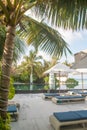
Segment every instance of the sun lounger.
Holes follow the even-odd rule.
[[[60,96],[59,95],[58,93],[44,93],[43,95],[43,99],[50,99],[56,96]]]
[[[79,111],[75,111],[61,112],[54,112],[53,115],[52,114],[49,118],[49,120],[51,124],[55,129],[56,130],[87,130],[87,110],[77,110]]]
[[[78,92],[78,94],[81,94],[83,96],[87,96],[87,92]]]
[[[67,96],[71,96],[82,95],[80,94],[75,91],[69,91],[63,94]]]
[[[9,99],[8,104],[9,105],[16,105],[19,110],[20,108],[20,104],[19,103],[15,101],[10,101]]]
[[[85,101],[85,97],[80,95],[75,95],[77,96],[56,96],[52,98],[52,102],[56,103],[57,104],[71,103],[76,103],[74,102],[78,103],[77,102]]]
[[[18,119],[18,115],[19,115],[17,106],[15,105],[8,105],[7,109],[7,113],[9,113],[11,117],[11,121],[17,121]]]

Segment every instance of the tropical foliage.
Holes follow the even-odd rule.
[[[49,0],[44,0],[44,2],[37,5],[40,8],[35,8],[36,14],[37,14],[42,17],[43,15],[49,22],[50,20],[51,25],[54,25],[65,28],[65,29],[69,28],[68,29],[72,28],[71,29],[75,30],[87,28],[87,1],[85,0],[81,1],[83,0],[73,0],[72,2],[69,0],[54,0],[54,1],[52,0],[48,3]]]
[[[14,80],[11,78],[10,77],[10,81],[9,92],[8,99],[12,99],[14,97],[15,93],[15,89],[13,85],[14,84]]]
[[[17,82],[30,83],[30,79],[29,81],[30,77],[31,73],[32,73],[33,82],[31,83],[37,83],[37,82],[41,84],[42,83],[46,83],[45,80],[46,77],[44,78],[45,75],[44,72],[51,67],[57,63],[57,58],[55,57],[51,57],[53,58],[49,61],[44,60],[42,56],[38,56],[37,49],[36,51],[34,47],[32,51],[32,48],[29,53],[29,55],[25,56],[24,56],[23,60],[20,65],[16,66],[18,67],[15,66],[15,68],[13,72],[12,73],[12,77],[14,78],[15,82]]]
[[[23,40],[21,40],[16,34],[15,41],[14,40],[15,43],[13,55],[13,62],[16,63],[17,63],[17,62],[21,57],[24,53],[25,55],[26,45]],[[1,60],[3,53],[4,48],[4,44],[6,36],[6,30],[5,26],[1,25],[0,26],[0,49],[1,47],[0,52],[0,60]]]
[[[0,115],[0,130],[11,130],[10,121],[10,116],[11,115],[7,114],[7,118],[5,123],[4,123],[2,118],[1,117]]]
[[[24,61],[22,61],[22,63],[17,67],[15,67],[15,70],[12,75],[14,77],[15,81],[27,83],[31,83],[32,82],[32,85],[33,83],[37,83],[38,80],[41,80],[42,82],[41,77],[43,77],[43,72],[49,67],[49,63],[45,61],[42,57],[43,56],[38,56],[37,51],[35,50],[30,50],[29,55],[25,56],[24,57]],[[31,75],[32,77],[32,81],[30,79],[31,79]]]
[[[73,87],[78,86],[78,81],[72,78],[69,78],[66,80],[66,84],[67,88],[75,88]]]
[[[39,22],[36,20],[32,19],[29,15],[27,17],[25,13],[25,12],[32,8],[33,10],[37,10],[37,15],[38,15],[43,19],[46,17],[46,21],[50,24],[50,23],[54,25],[61,26],[65,28],[70,28],[74,29],[87,28],[87,9],[86,11],[87,5],[87,0],[73,0],[72,2],[69,0],[22,0],[0,0],[0,23],[6,27],[6,37],[4,45],[4,48],[2,60],[2,66],[0,90],[0,115],[5,121],[6,117],[7,104],[8,96],[8,92],[10,80],[10,76],[11,68],[13,57],[14,43],[16,32],[17,29],[23,38],[24,37],[26,36],[26,40],[28,39],[27,35],[29,34],[29,43],[33,42],[34,46],[37,42],[39,44],[41,49],[45,48],[46,52],[48,52],[53,55],[57,55],[58,59],[64,52],[66,56],[67,50],[70,52],[70,51],[67,44],[63,39],[59,33],[53,29],[50,29],[52,28],[46,25],[48,24],[43,23],[44,20],[41,20],[41,22]],[[25,31],[25,35],[22,34],[24,34],[23,32]],[[20,32],[21,30],[21,34]],[[4,103],[3,101],[4,99]]]

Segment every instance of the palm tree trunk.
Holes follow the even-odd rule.
[[[31,71],[30,78],[30,90],[33,90],[33,67],[31,67]]]
[[[7,28],[7,30],[5,44],[3,54],[2,61],[1,76],[0,91],[0,115],[5,121],[7,113],[6,110],[7,112],[8,97],[9,90],[10,76],[12,62],[13,56],[14,43],[15,31],[15,27],[8,25]]]

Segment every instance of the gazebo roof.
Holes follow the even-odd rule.
[[[53,73],[59,73],[60,72],[64,74],[64,73],[68,73],[71,72],[71,69],[67,66],[66,65],[61,63],[57,63],[57,64],[53,66],[53,67],[48,70],[44,72],[44,74]]]

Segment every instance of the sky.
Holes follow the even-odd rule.
[[[71,30],[64,30],[61,28],[58,29],[58,30],[61,34],[63,38],[67,43],[70,50],[72,51],[73,55],[69,55],[71,54],[67,53],[67,61],[70,63],[74,62],[74,54],[75,54],[83,50],[87,49],[87,30],[74,31],[74,32]],[[47,60],[50,59],[50,58],[51,57],[46,55],[42,52],[39,53]],[[64,62],[66,60],[65,56],[62,56],[60,60],[60,62]]]
[[[73,55],[69,55],[71,54],[67,53],[67,59],[68,63],[70,63],[74,62],[74,54],[75,54],[83,50],[87,49],[87,30],[86,29],[78,31],[74,31],[74,32],[71,30],[64,30],[61,28],[58,29],[58,30],[61,34],[63,38],[67,43],[69,47],[70,50],[72,51]],[[51,57],[46,54],[42,52],[38,53],[40,54],[45,58],[43,59],[50,60],[51,60]],[[62,56],[60,60],[60,62],[64,62],[66,60],[65,56]],[[28,55],[29,54],[29,50],[31,50],[31,47],[28,51]]]
[[[59,29],[59,31],[62,35],[65,41],[68,43],[69,47],[73,54],[73,56],[72,56],[68,54],[67,60],[70,62],[74,61],[74,54],[75,54],[83,50],[87,49],[87,30],[83,30],[82,32],[82,30],[73,32],[72,30],[67,30]],[[64,57],[61,58],[64,59]]]
[[[72,54],[71,56],[68,52],[67,54],[67,62],[70,63],[74,62],[75,61],[74,58],[74,54],[75,54],[83,50],[86,50],[87,48],[87,30],[86,29],[78,31],[74,31],[74,32],[71,30],[65,30],[61,28],[58,29],[58,30],[62,36],[63,39],[67,42],[68,46],[72,53]],[[48,61],[51,60],[51,56],[48,55],[41,51],[40,53],[39,51],[39,55],[41,55],[45,58],[44,59]],[[59,62],[63,62],[66,61],[66,59],[64,55],[63,55],[59,61]],[[30,47],[29,51],[31,49]]]
[[[58,28],[57,31],[61,34],[63,39],[67,42],[68,46],[71,51],[73,55],[69,55],[71,54],[67,53],[67,61],[70,63],[74,62],[74,54],[75,54],[83,50],[87,49],[87,30],[86,29],[78,31],[74,31],[74,32],[71,30],[65,30],[61,28]],[[38,21],[42,21],[40,20],[42,19],[36,18],[35,13],[33,13],[33,15],[31,10],[25,13],[29,15],[32,17],[37,20],[38,19]],[[51,57],[43,52],[40,52],[38,53],[44,57],[44,59],[48,60],[51,60]],[[66,59],[64,55],[63,55],[60,60],[60,62],[64,62]],[[49,26],[51,26],[50,23]]]

